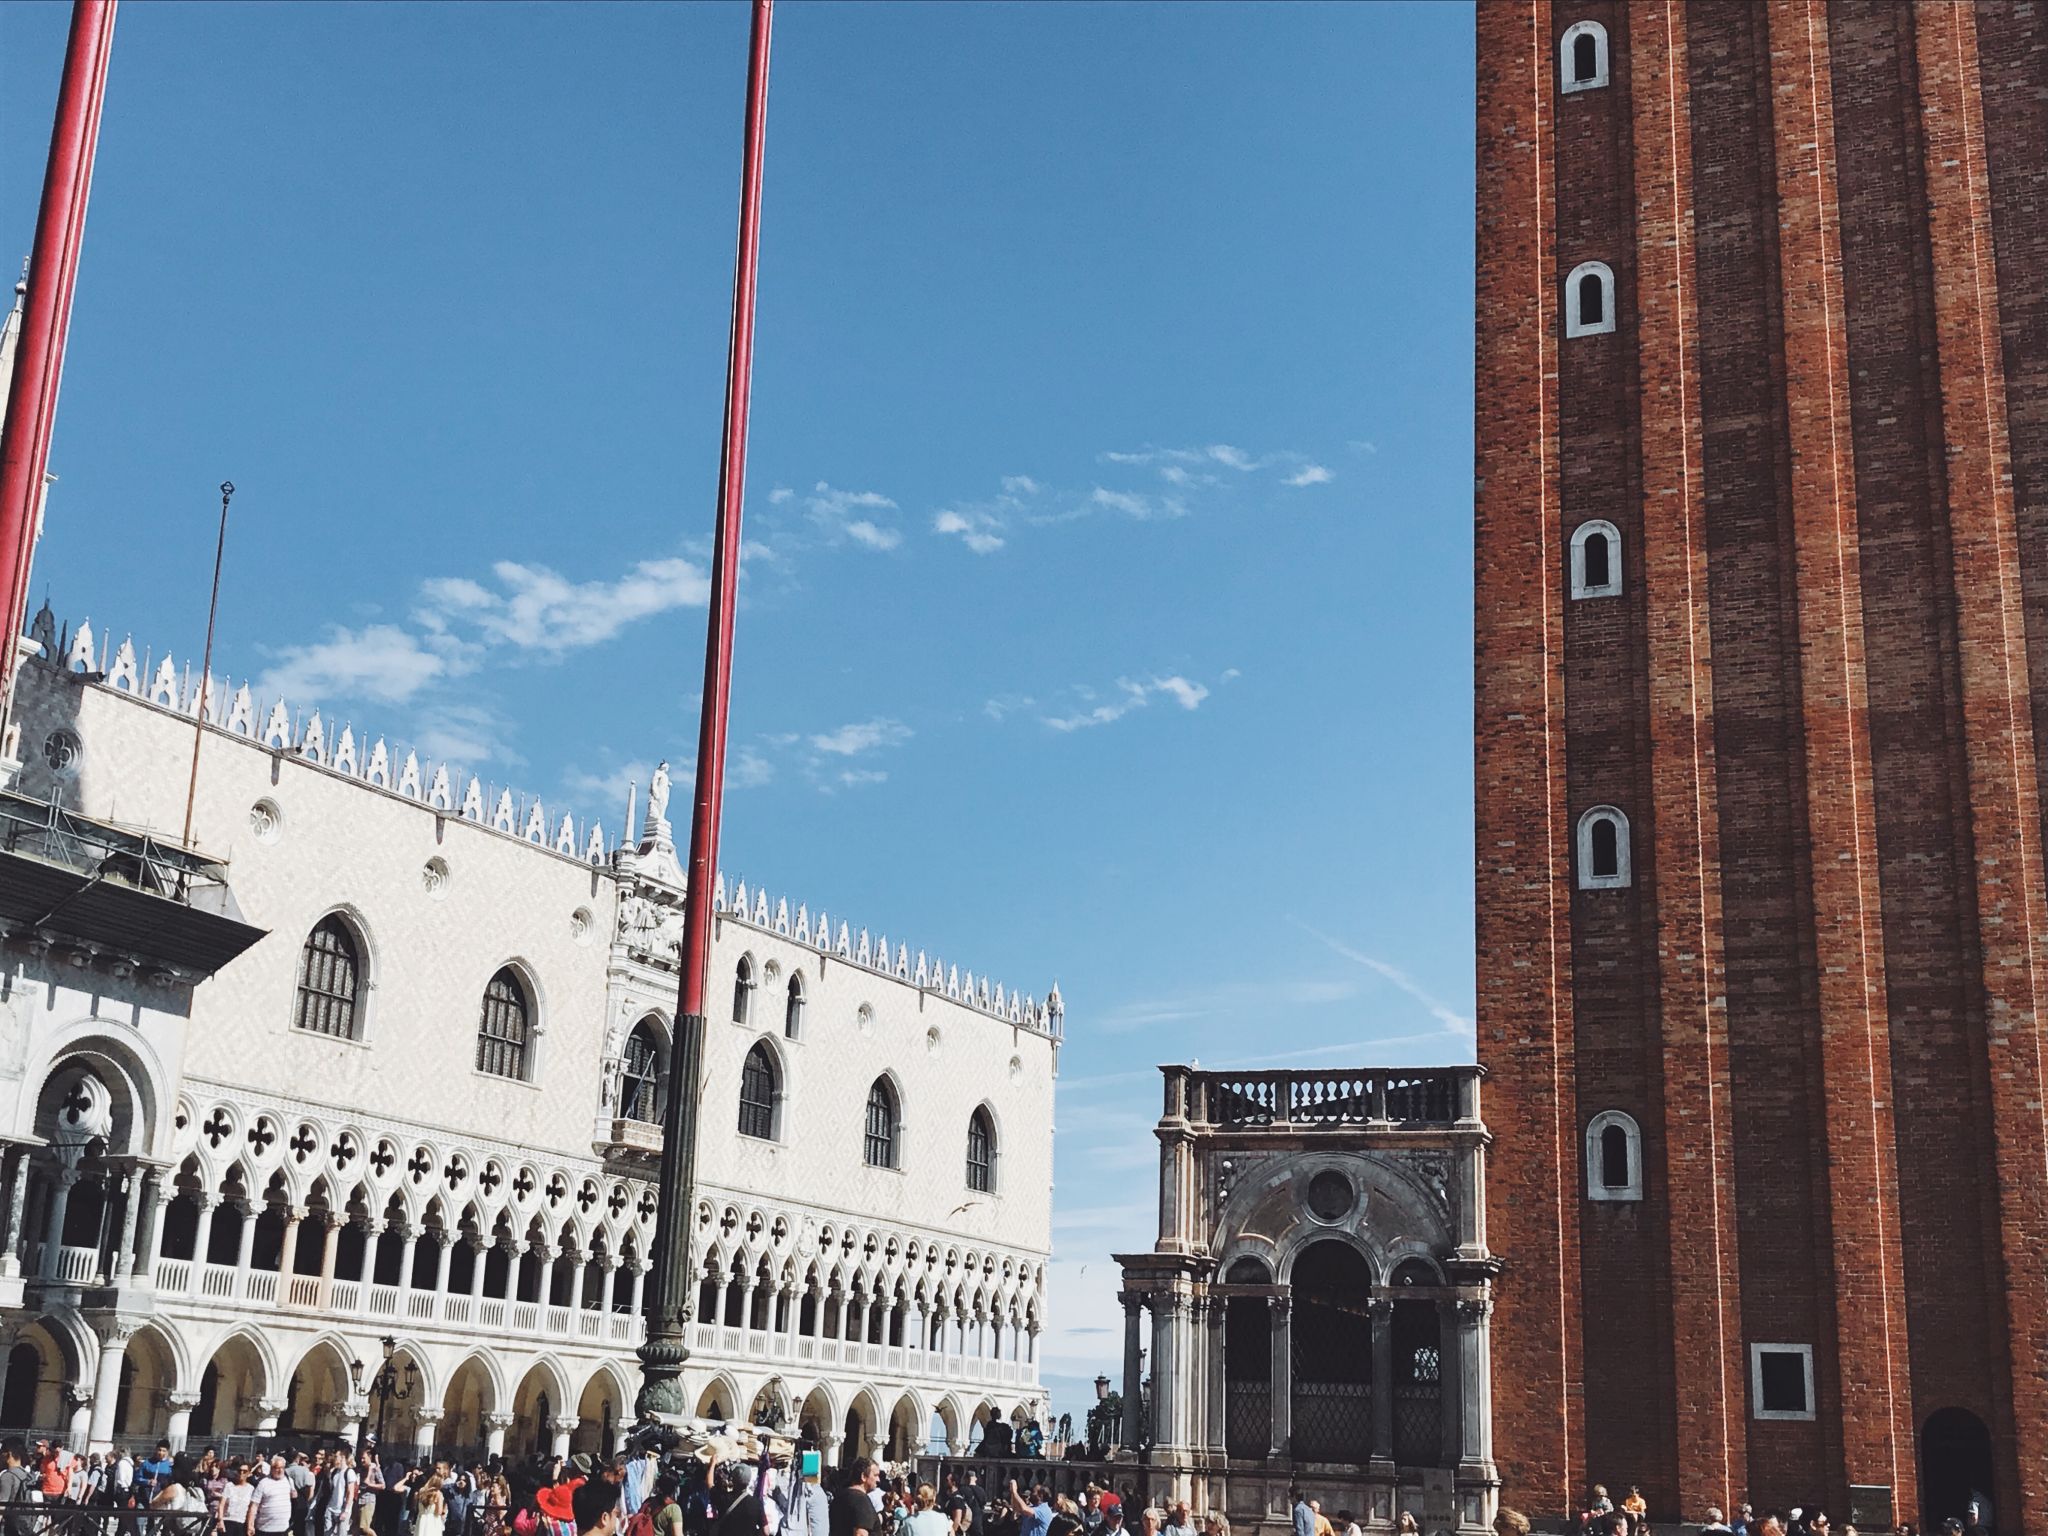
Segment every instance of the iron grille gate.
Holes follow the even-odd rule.
[[[1397,1381],[1393,1406],[1394,1459],[1403,1466],[1435,1466],[1442,1461],[1441,1356],[1437,1346],[1418,1346],[1397,1364]]]
[[[1298,1460],[1329,1462],[1361,1463],[1369,1459],[1371,1440],[1371,1390],[1368,1383],[1295,1382],[1291,1397],[1293,1456]]]
[[[1229,1455],[1237,1457],[1265,1457],[1271,1450],[1272,1416],[1272,1399],[1270,1385],[1267,1381],[1233,1381],[1226,1384],[1226,1450]]]
[[[1370,1456],[1372,1429],[1369,1326],[1360,1311],[1335,1298],[1298,1292],[1290,1340],[1291,1374],[1291,1452],[1297,1460],[1333,1462],[1365,1462]]]

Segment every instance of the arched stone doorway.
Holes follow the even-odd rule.
[[[1296,1257],[1291,1271],[1290,1406],[1293,1456],[1299,1461],[1356,1463],[1367,1459],[1371,1447],[1372,1337],[1369,1307],[1372,1273],[1366,1257],[1347,1243],[1330,1238],[1310,1244]]]
[[[464,1360],[450,1378],[441,1400],[442,1420],[439,1430],[439,1443],[447,1447],[451,1454],[482,1454],[487,1450],[490,1431],[485,1419],[498,1412],[498,1394],[488,1368],[479,1357],[472,1355]]]
[[[191,1414],[189,1434],[193,1440],[256,1431],[263,1416],[262,1402],[268,1386],[268,1376],[261,1353],[246,1333],[234,1333],[224,1340],[202,1371],[198,1401]]]
[[[1989,1499],[1995,1478],[1990,1434],[1982,1419],[1967,1409],[1952,1407],[1936,1411],[1928,1417],[1921,1433],[1922,1530],[1934,1530],[1950,1516],[1967,1520],[1968,1505],[1979,1503],[1983,1522],[1989,1528],[1995,1515]]]
[[[111,1430],[116,1439],[152,1445],[169,1430],[170,1400],[178,1378],[177,1358],[165,1334],[154,1325],[139,1329],[124,1349]]]
[[[929,1416],[921,1415],[913,1398],[906,1394],[898,1401],[891,1414],[883,1459],[898,1463],[912,1459],[924,1452],[929,1438]]]
[[[555,1419],[564,1413],[565,1392],[545,1363],[536,1363],[528,1371],[515,1391],[513,1405],[513,1423],[506,1449],[507,1455],[547,1455],[554,1451],[556,1438]]]
[[[609,1369],[600,1368],[584,1386],[577,1407],[578,1425],[571,1438],[572,1452],[587,1452],[601,1460],[610,1455],[616,1442],[621,1407],[630,1401]]]

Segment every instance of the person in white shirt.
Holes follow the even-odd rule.
[[[325,1497],[316,1515],[317,1536],[340,1536],[349,1524],[356,1505],[359,1476],[346,1451],[338,1449],[333,1452]]]
[[[253,1485],[248,1527],[253,1536],[288,1536],[291,1531],[295,1487],[286,1474],[286,1462],[282,1455],[274,1455],[270,1460],[266,1474]]]
[[[216,1516],[218,1524],[231,1534],[245,1532],[248,1528],[255,1490],[251,1478],[251,1469],[246,1463],[237,1461],[233,1469],[232,1480],[224,1486]]]

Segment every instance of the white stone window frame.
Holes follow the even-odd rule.
[[[1752,1416],[1757,1420],[1810,1422],[1816,1419],[1813,1347],[1809,1344],[1783,1343],[1753,1343],[1750,1347],[1752,1405]],[[1766,1354],[1790,1354],[1798,1356],[1803,1362],[1805,1407],[1802,1411],[1768,1409],[1764,1406],[1763,1361]]]
[[[1613,270],[1605,262],[1585,260],[1572,269],[1564,284],[1564,332],[1567,339],[1593,335],[1614,333],[1617,326],[1617,285]],[[1590,275],[1600,280],[1603,299],[1601,320],[1589,324],[1582,319],[1580,295],[1582,281]]]
[[[1610,84],[1608,35],[1603,25],[1594,20],[1582,20],[1567,28],[1559,40],[1559,77],[1561,94],[1570,94],[1606,87]],[[1576,78],[1575,65],[1576,47],[1579,37],[1592,36],[1595,46],[1595,65],[1593,75],[1583,80]]]
[[[380,955],[371,938],[368,923],[359,909],[348,903],[338,903],[323,910],[305,930],[298,947],[292,951],[293,977],[285,1032],[287,1036],[362,1048],[371,1046],[375,1022],[375,1002]],[[357,986],[354,1033],[346,1036],[327,1034],[297,1027],[298,998],[298,970],[305,944],[315,929],[330,918],[337,919],[352,938],[357,952]]]
[[[1578,525],[1571,537],[1569,559],[1570,593],[1574,600],[1619,596],[1623,591],[1621,535],[1615,525],[1605,520],[1592,519]],[[1592,584],[1587,580],[1585,547],[1588,540],[1597,534],[1608,539],[1608,581],[1602,584]]]
[[[757,1045],[765,1049],[774,1073],[774,1090],[771,1112],[771,1133],[767,1138],[754,1137],[735,1130],[735,1140],[741,1144],[783,1146],[787,1144],[788,1110],[791,1102],[793,1061],[785,1047],[788,1041],[777,1031],[764,1030],[757,1033],[740,1056],[740,1072],[743,1077],[746,1059]]]
[[[750,1029],[761,981],[761,968],[750,950],[738,957],[734,967],[734,1005],[730,1016],[734,1025]]]
[[[967,1179],[966,1158],[962,1159],[963,1188],[970,1194],[994,1197],[1001,1195],[1002,1185],[1004,1137],[1001,1118],[992,1099],[982,1099],[970,1112],[967,1123],[971,1139],[973,1121],[976,1114],[985,1115],[988,1123],[989,1141],[989,1184],[986,1190],[977,1190]]]
[[[546,1002],[536,969],[529,961],[520,956],[511,956],[493,966],[475,992],[480,1004],[490,981],[502,970],[510,970],[524,990],[528,1011],[526,1046],[521,1061],[522,1073],[515,1077],[489,1072],[473,1066],[472,1076],[484,1082],[515,1085],[538,1091],[542,1089],[543,1060],[542,1053],[547,1026]]]
[[[1642,1139],[1638,1123],[1625,1111],[1609,1109],[1592,1117],[1585,1132],[1586,1198],[1600,1202],[1638,1202],[1644,1199]],[[1607,1185],[1603,1180],[1605,1132],[1618,1126],[1626,1135],[1627,1182],[1618,1186]]]
[[[1590,808],[1581,815],[1576,825],[1577,885],[1582,890],[1622,889],[1632,885],[1632,866],[1630,850],[1630,825],[1626,814],[1613,805],[1602,804]],[[1616,872],[1611,875],[1594,874],[1593,869],[1593,829],[1601,820],[1612,820],[1616,826]]]

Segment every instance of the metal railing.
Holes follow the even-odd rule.
[[[1430,1069],[1294,1070],[1188,1073],[1188,1111],[1199,1120],[1219,1126],[1314,1126],[1347,1124],[1450,1125],[1463,1114],[1466,1080],[1476,1080],[1477,1068],[1434,1068]]]
[[[160,842],[148,832],[120,828],[64,809],[61,804],[11,792],[0,792],[0,851],[24,854],[108,881],[124,883],[188,905],[195,889],[226,886],[226,866],[196,853]]]

